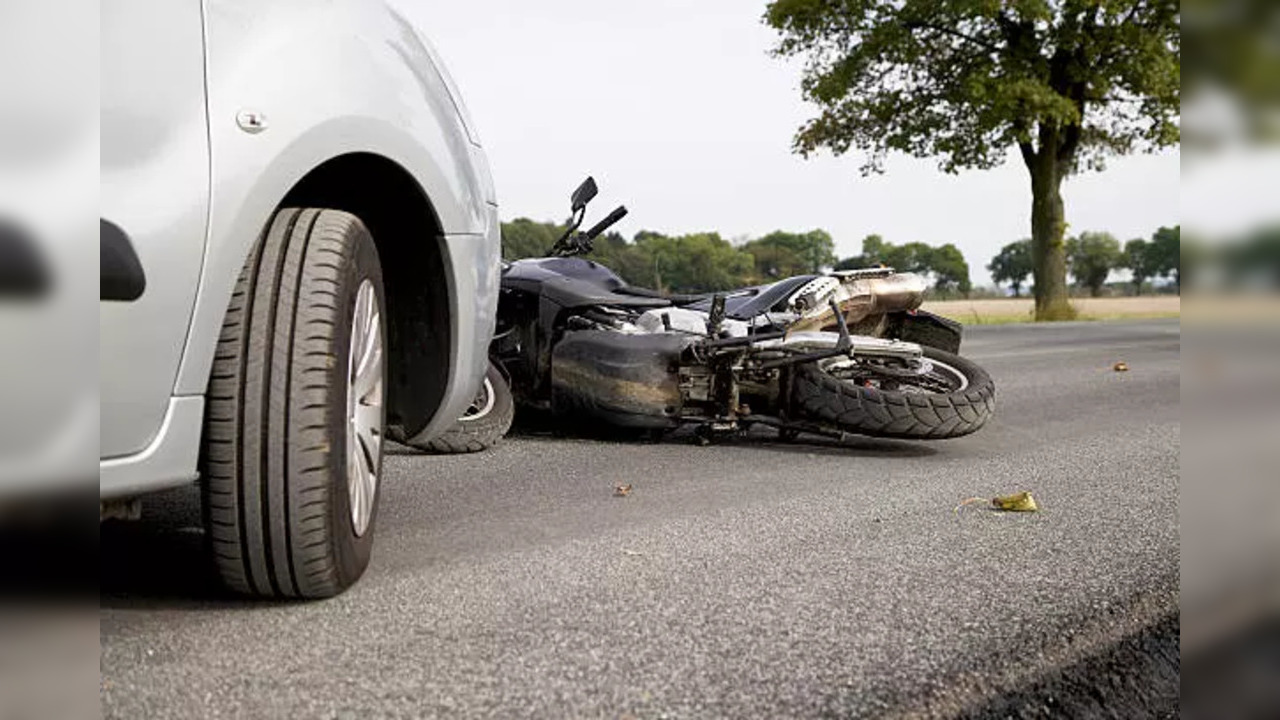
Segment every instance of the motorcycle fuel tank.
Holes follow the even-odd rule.
[[[543,297],[563,308],[569,308],[593,305],[615,305],[629,307],[662,307],[670,304],[668,300],[626,294],[618,291],[627,287],[625,281],[603,265],[581,258],[554,258],[523,259],[513,262],[504,268],[501,281],[504,288],[519,290]]]

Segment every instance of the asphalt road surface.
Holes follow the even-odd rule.
[[[680,439],[658,444],[522,435],[478,456],[432,457],[397,448],[387,459],[373,563],[361,582],[345,595],[323,603],[254,604],[221,597],[203,570],[194,493],[182,491],[149,505],[140,523],[104,526],[102,535],[101,692],[103,714],[112,717],[373,717],[377,716],[706,717],[1002,715],[1060,711],[1078,714],[1124,686],[1163,687],[1129,675],[1151,661],[1152,633],[1178,631],[1179,323],[1175,320],[967,328],[964,353],[987,367],[998,384],[997,416],[976,436],[932,443],[870,440],[781,444],[771,434],[704,448]],[[1043,512],[1012,515],[958,502],[1022,490],[1032,490]],[[1173,696],[1144,699],[1132,712],[1159,712]],[[615,497],[616,484],[633,484],[630,496]]]

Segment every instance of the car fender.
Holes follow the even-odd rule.
[[[491,236],[493,191],[488,172],[459,112],[460,99],[451,94],[425,40],[408,21],[384,5],[352,2],[315,3],[298,0],[219,0],[206,4],[206,67],[212,174],[208,234],[195,311],[175,389],[176,395],[203,393],[223,316],[245,258],[288,191],[311,170],[334,157],[357,152],[378,154],[398,164],[417,181],[434,208],[439,225],[447,235]]]

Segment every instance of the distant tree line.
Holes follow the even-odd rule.
[[[930,276],[938,295],[969,294],[971,287],[968,264],[953,243],[935,247],[916,242],[898,246],[884,241],[878,234],[864,238],[860,255],[842,259],[836,257],[833,238],[826,230],[817,229],[806,232],[775,231],[761,237],[733,243],[714,231],[673,236],[643,229],[630,240],[617,233],[607,233],[596,239],[591,259],[612,269],[630,284],[670,292],[688,293],[726,290],[770,282],[791,276],[815,273],[828,269],[850,269],[883,265]],[[502,224],[503,257],[508,260],[543,256],[564,231],[564,225],[521,218]]]
[[[817,229],[805,232],[775,231],[761,237],[733,242],[712,231],[671,236],[646,229],[629,240],[615,231],[597,238],[590,258],[612,269],[630,284],[667,292],[686,293],[728,290],[831,269],[840,270],[884,266],[929,277],[932,297],[968,297],[974,292],[968,264],[962,252],[952,243],[935,246],[915,241],[896,246],[874,233],[863,238],[861,254],[839,259],[835,253],[833,238],[826,230]],[[1113,271],[1128,271],[1133,294],[1139,294],[1155,279],[1167,279],[1178,292],[1181,286],[1180,226],[1158,228],[1149,238],[1136,238],[1121,244],[1110,232],[1085,232],[1066,240],[1067,269],[1076,286],[1093,296],[1101,295]],[[563,225],[520,218],[502,224],[503,257],[509,260],[543,256],[565,230]],[[1033,269],[1032,241],[1028,238],[1005,245],[986,267],[997,287],[1006,286],[1018,297],[1029,287]],[[1223,255],[1221,263],[1233,277],[1241,277],[1262,267],[1280,283],[1275,256],[1280,245],[1280,230],[1273,229]]]
[[[1207,242],[1203,239],[1189,238],[1189,243],[1181,250],[1186,265],[1181,272],[1197,289],[1220,291],[1274,291],[1280,288],[1280,224],[1256,228],[1240,235],[1217,238],[1215,242]]]
[[[1065,246],[1067,269],[1076,285],[1095,297],[1101,294],[1112,271],[1126,270],[1130,273],[1134,294],[1141,294],[1144,284],[1156,278],[1169,278],[1177,291],[1181,289],[1180,226],[1158,228],[1149,239],[1137,238],[1121,244],[1112,234],[1104,232],[1085,232],[1067,239]],[[1033,272],[1032,240],[1024,239],[1003,247],[987,266],[996,285],[1007,284],[1018,297]]]

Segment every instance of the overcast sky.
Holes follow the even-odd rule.
[[[975,285],[990,282],[984,266],[1002,245],[1029,235],[1030,189],[1025,170],[1013,154],[1004,167],[988,172],[941,173],[933,159],[890,158],[885,175],[862,178],[857,156],[801,158],[789,150],[795,130],[814,112],[799,96],[800,65],[769,56],[776,34],[761,23],[764,0],[644,0],[469,0],[465,2],[398,0],[407,13],[426,30],[456,81],[490,159],[504,219],[561,220],[567,213],[567,196],[583,177],[592,173],[602,188],[587,223],[621,203],[632,211],[616,228],[628,237],[644,228],[674,234],[715,229],[727,238],[762,235],[775,229],[830,231],[841,257],[858,253],[862,237],[877,232],[890,242],[956,243],[969,261]],[[1179,156],[1175,150],[1156,155],[1113,159],[1107,171],[1069,179],[1063,188],[1071,232],[1106,229],[1124,241],[1179,222]]]

